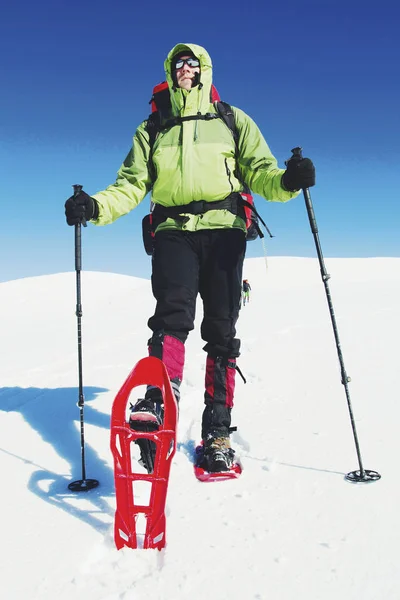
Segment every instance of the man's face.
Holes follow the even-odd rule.
[[[200,73],[199,61],[191,55],[186,55],[179,58],[176,66],[180,67],[175,69],[176,79],[178,86],[183,89],[190,90],[192,86],[192,83],[196,73]],[[197,66],[191,66],[190,61],[196,64],[197,62]],[[186,61],[190,63],[188,65]]]

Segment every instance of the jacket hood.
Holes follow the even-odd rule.
[[[179,43],[169,52],[164,64],[165,72],[170,91],[171,99],[171,103],[174,112],[180,112],[185,103],[186,96],[194,94],[196,97],[196,108],[203,113],[209,111],[210,100],[210,96],[212,81],[212,61],[207,51],[202,47],[198,45],[190,43]],[[175,55],[184,51],[194,54],[200,63],[200,80],[198,85],[189,91],[175,87],[172,76],[172,60]],[[177,110],[174,110],[175,106]]]

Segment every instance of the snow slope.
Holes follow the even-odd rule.
[[[251,302],[242,309],[237,331],[243,342],[239,365],[247,379],[246,385],[237,377],[233,443],[241,456],[244,469],[241,479],[221,484],[200,484],[192,475],[191,453],[200,435],[205,359],[198,328],[202,312],[199,304],[196,330],[189,336],[180,415],[177,452],[173,462],[167,505],[167,547],[163,552],[125,549],[117,552],[113,542],[114,485],[109,440],[109,419],[113,398],[137,360],[146,354],[147,321],[154,307],[149,281],[107,273],[82,272],[86,475],[100,480],[100,487],[82,495],[70,493],[67,483],[81,476],[78,394],[75,272],[17,280],[0,284],[1,344],[0,379],[0,467],[3,475],[0,502],[2,525],[0,568],[1,595],[5,600],[30,599],[141,600],[148,599],[201,600],[208,594],[217,599],[308,600],[399,600],[400,578],[397,562],[400,531],[397,470],[399,417],[398,374],[400,259],[383,258],[326,260],[346,369],[352,380],[349,386],[364,467],[380,471],[381,481],[364,485],[345,482],[344,474],[359,467],[325,294],[317,259],[272,257],[267,268],[263,259],[247,259],[244,274],[252,285]]]

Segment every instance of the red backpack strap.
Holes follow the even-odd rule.
[[[210,99],[211,103],[218,102],[220,101],[220,96],[217,90],[214,85],[211,86],[210,95]]]
[[[170,114],[170,108],[171,110],[169,87],[167,81],[165,81],[158,84],[153,88],[153,92],[150,101],[152,111],[147,121],[147,129],[149,136],[150,147],[152,151],[155,140],[160,130],[162,119],[166,119]]]
[[[166,114],[170,108],[170,99],[169,88],[168,83],[165,81],[158,84],[154,87],[151,99],[149,103],[151,104],[152,113],[157,112],[164,114]]]

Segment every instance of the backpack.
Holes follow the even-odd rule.
[[[221,118],[232,133],[235,142],[236,156],[238,155],[238,139],[239,135],[236,127],[234,114],[230,105],[222,101],[214,85],[211,86],[210,99],[218,112],[184,117],[171,117],[170,97],[168,83],[164,81],[154,87],[152,97],[150,101],[152,111],[148,118],[146,128],[149,136],[150,150],[150,167],[155,178],[154,168],[152,161],[152,154],[155,141],[159,132],[165,130],[189,120],[210,120],[216,118]],[[243,215],[246,225],[246,240],[251,241],[264,236],[259,224],[259,220],[263,225],[271,238],[273,237],[264,221],[255,208],[253,196],[247,186],[242,182],[245,191],[238,193],[233,193],[223,200],[210,203],[202,201],[196,201],[184,206],[185,213],[200,214],[208,210],[227,209],[234,213]],[[169,217],[178,219],[183,207],[164,207],[151,203],[151,212],[145,216],[142,222],[142,233],[145,250],[147,254],[152,255],[155,231],[158,224]],[[237,172],[236,177],[241,180]]]

